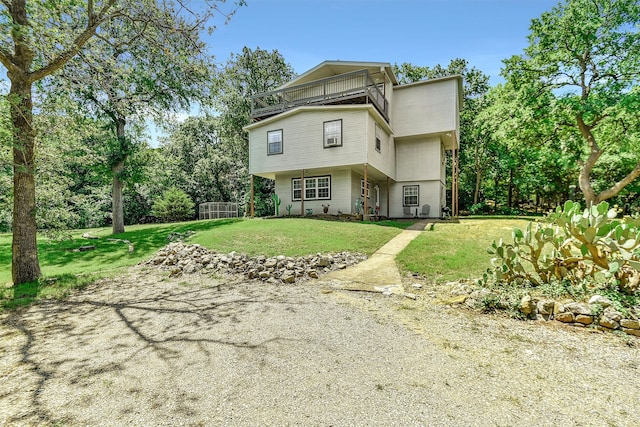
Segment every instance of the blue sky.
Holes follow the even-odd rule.
[[[277,49],[298,73],[302,73],[325,60],[370,61],[397,63],[407,62],[422,66],[447,65],[451,59],[460,57],[490,76],[492,85],[502,81],[499,75],[503,60],[515,54],[520,54],[527,45],[530,21],[558,4],[559,0],[247,0],[247,7],[241,7],[227,25],[219,25],[214,33],[206,39],[218,63],[224,64],[232,53],[239,53],[244,46],[270,50]]]

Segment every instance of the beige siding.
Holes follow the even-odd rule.
[[[403,201],[403,186],[410,185],[419,185],[419,206],[410,207],[410,213],[409,217],[413,217],[416,212],[420,213],[423,205],[426,204],[430,205],[429,217],[436,218],[440,216],[442,203],[441,196],[441,187],[442,183],[439,181],[409,181],[405,182],[400,182],[392,184],[391,189],[390,211],[390,216],[396,218],[407,217],[404,212]]]
[[[328,108],[321,111],[303,111],[298,114],[287,116],[281,119],[250,130],[249,139],[250,174],[265,174],[285,171],[338,166],[352,164],[364,163],[366,159],[365,141],[367,132],[368,114],[367,110],[349,110]],[[342,146],[328,148],[324,148],[323,141],[323,122],[342,119]],[[267,131],[283,129],[283,154],[267,155]]]
[[[395,176],[395,155],[396,155],[393,143],[393,139],[386,130],[384,126],[380,125],[381,143],[381,148],[379,153],[375,148],[375,138],[376,124],[377,122],[374,117],[369,116],[367,127],[366,145],[367,149],[367,163],[374,167],[388,176],[394,178]]]
[[[408,136],[432,134],[458,130],[457,120],[458,114],[458,83],[456,79],[450,79],[428,83],[419,83],[403,86],[397,86],[394,90],[391,112],[391,119],[396,138]]]
[[[441,148],[440,138],[427,138],[395,141],[396,161],[396,181],[437,180],[441,180],[442,175]]]
[[[322,205],[330,205],[329,209],[329,213],[336,214],[338,210],[347,213],[351,212],[350,202],[351,196],[351,172],[347,169],[339,169],[326,173],[319,171],[305,171],[305,178],[330,175],[331,179],[331,200],[305,200],[304,205],[305,209],[312,209],[314,215],[322,213],[323,209]],[[280,215],[287,215],[286,206],[292,204],[291,215],[302,215],[301,208],[302,203],[299,201],[292,201],[292,179],[301,177],[301,173],[299,172],[281,173],[276,175],[275,193],[281,198]]]

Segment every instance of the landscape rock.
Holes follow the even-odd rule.
[[[589,300],[589,304],[599,304],[603,307],[605,308],[610,306],[613,304],[612,301],[600,295],[593,295]]]
[[[620,321],[620,325],[624,328],[640,330],[640,322],[639,320],[631,319],[621,319]]]
[[[588,304],[576,302],[573,303],[570,303],[565,305],[565,310],[567,310],[571,312],[575,315],[591,316],[591,310]]]
[[[565,323],[571,323],[575,321],[575,317],[573,313],[569,312],[562,312],[564,313],[559,313],[554,316],[555,320]]]
[[[536,307],[536,305],[534,304],[530,295],[525,295],[521,300],[520,306],[520,310],[524,315],[528,317],[529,316],[535,311]]]
[[[141,264],[158,268],[169,271],[171,276],[178,276],[182,274],[193,274],[201,271],[209,273],[213,271],[226,274],[242,275],[250,279],[257,279],[273,283],[294,283],[305,280],[318,278],[321,274],[340,269],[356,264],[366,259],[366,255],[355,253],[345,252],[334,254],[319,254],[303,257],[287,257],[283,255],[272,257],[267,257],[263,255],[253,257],[235,252],[222,254],[211,251],[198,244],[187,244],[183,242],[173,242],[158,251],[154,257]]]
[[[609,329],[617,329],[621,326],[618,322],[613,320],[609,318],[606,315],[602,314],[599,320],[599,325]]]
[[[593,323],[593,317],[589,315],[577,314],[575,317],[575,322],[581,324],[585,325],[589,325]]]

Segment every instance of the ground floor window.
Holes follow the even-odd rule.
[[[322,176],[320,177],[304,178],[304,200],[327,200],[331,198],[331,176]],[[302,198],[302,178],[294,178],[292,181],[292,201],[300,201]]]
[[[419,206],[419,185],[410,185],[408,186],[403,186],[403,206]]]
[[[365,189],[364,180],[362,177],[361,182],[361,197],[364,198],[365,196]],[[367,182],[366,191],[366,196],[368,200],[370,197],[370,182]]]

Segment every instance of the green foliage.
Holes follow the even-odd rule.
[[[541,132],[538,140],[546,142],[554,151],[568,151],[580,159],[580,172],[575,178],[588,203],[597,203],[617,195],[640,175],[639,135],[640,121],[638,110],[640,95],[638,84],[640,77],[640,4],[635,0],[564,0],[551,10],[532,21],[529,42],[524,54],[506,60],[503,75],[513,88],[518,109],[533,119],[520,124],[521,129],[536,129]],[[606,169],[606,174],[598,174],[598,168],[605,161],[607,152],[614,158],[619,157],[626,158],[624,163],[618,162],[619,169]]]
[[[291,210],[293,206],[292,204],[288,204],[286,207],[288,217],[289,216],[291,216]]]
[[[497,281],[504,282],[530,283],[537,286],[550,282],[570,283],[573,287],[583,286],[587,283],[594,284],[599,280],[604,280],[617,286],[619,290],[632,293],[638,290],[640,279],[640,235],[639,220],[627,217],[618,220],[616,210],[610,208],[606,201],[582,210],[579,203],[568,201],[548,216],[545,222],[529,223],[524,230],[514,228],[512,234],[512,243],[507,243],[502,239],[494,241],[488,252],[493,255],[493,272]]]
[[[194,209],[195,205],[189,196],[183,191],[175,187],[172,187],[164,192],[153,204],[153,214],[165,222],[173,222],[193,219],[195,213]]]

